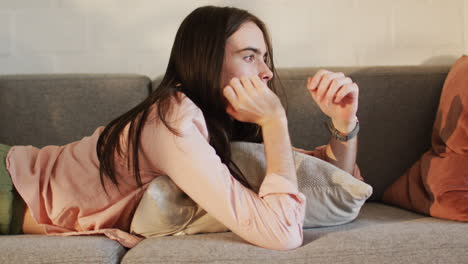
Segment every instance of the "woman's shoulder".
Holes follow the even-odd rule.
[[[201,112],[201,110],[187,95],[182,92],[177,91],[175,95],[175,97],[171,97],[177,101],[173,103],[177,105],[182,109],[185,109],[193,111]]]
[[[174,120],[182,119],[187,120],[198,119],[203,116],[201,109],[187,96],[181,92],[176,92],[175,96],[171,97],[170,106],[171,104],[170,110],[168,114],[168,119],[176,119]]]
[[[164,103],[164,106],[168,108],[167,114],[165,115],[166,119],[170,119],[175,117],[188,116],[192,116],[197,115],[201,113],[201,109],[188,97],[182,92],[177,91],[174,96],[168,97],[168,103]],[[157,112],[158,108],[163,104],[159,103],[154,103],[150,108],[150,116],[157,116]]]
[[[205,134],[207,130],[206,122],[204,118],[203,114],[200,108],[187,96],[181,92],[176,92],[176,94],[169,99],[168,110],[167,114],[165,116],[165,121],[171,126],[179,130],[184,130],[194,125],[201,131]],[[153,109],[151,116],[158,117],[157,108],[160,107],[156,104]],[[155,122],[160,124],[161,126],[160,122]]]

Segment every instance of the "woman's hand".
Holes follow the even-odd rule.
[[[307,87],[313,98],[323,112],[332,119],[332,121],[337,129],[344,133],[349,133],[354,127],[357,119],[356,114],[358,107],[359,88],[351,79],[340,72],[336,73],[326,70],[319,70],[313,77],[309,77]]]
[[[244,122],[256,123],[262,127],[271,121],[282,120],[286,119],[285,111],[278,97],[269,89],[265,83],[261,81],[259,77],[255,75],[249,78],[245,77],[237,78],[233,78],[228,85],[224,86],[223,93],[229,103],[226,110],[229,115],[238,120]]]

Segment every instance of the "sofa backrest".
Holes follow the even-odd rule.
[[[49,145],[63,145],[90,135],[98,126],[105,125],[118,116],[128,111],[146,98],[151,90],[155,88],[160,78],[152,82],[147,76],[127,74],[44,74],[42,75],[18,75],[0,76],[0,143],[12,145],[32,145],[38,147]],[[357,162],[366,181],[373,186],[374,192],[370,200],[380,200],[384,190],[408,169],[429,148],[432,128],[444,80],[449,70],[449,66],[392,66],[388,67],[326,67],[330,70],[343,72],[359,85],[360,89],[358,115],[361,125],[358,141],[358,151]],[[279,96],[287,103],[290,132],[292,144],[296,147],[310,149],[328,143],[329,134],[323,123],[327,118],[317,106],[306,89],[307,76],[312,76],[319,68],[291,68],[278,70],[285,89]]]
[[[330,67],[326,69],[337,72],[343,72],[359,85],[359,103],[357,115],[361,126],[358,139],[358,150],[357,163],[361,170],[362,175],[375,191],[369,200],[380,200],[384,190],[417,161],[423,153],[429,149],[433,123],[435,118],[440,96],[445,78],[450,68],[449,66],[392,66],[388,67]],[[323,123],[327,119],[312,98],[306,87],[307,77],[313,75],[319,68],[296,68],[294,69],[279,69],[279,75],[285,89],[291,140],[294,146],[306,149],[312,149],[317,146],[327,144],[329,140],[329,134]]]
[[[126,112],[147,97],[150,91],[151,81],[148,77],[132,74],[39,74],[35,75],[8,75],[0,76],[0,143],[11,145],[32,145],[38,147],[49,145],[63,145],[75,141],[92,134],[97,127],[105,125],[118,116]]]

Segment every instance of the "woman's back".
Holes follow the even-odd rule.
[[[28,211],[37,223],[43,226],[46,233],[51,233],[76,232],[114,228],[128,232],[133,214],[150,181],[162,173],[156,168],[153,154],[157,146],[157,138],[154,133],[156,127],[160,123],[155,120],[156,112],[152,111],[143,129],[141,136],[141,147],[139,151],[140,165],[140,172],[143,184],[142,188],[138,188],[132,173],[132,164],[128,166],[126,157],[121,157],[117,155],[115,161],[117,177],[119,182],[118,188],[105,176],[104,180],[108,194],[107,196],[101,184],[99,174],[99,162],[96,152],[97,142],[105,126],[98,127],[91,135],[74,142],[61,146],[50,145],[39,149],[33,146],[13,146],[8,153],[6,160],[7,167],[16,188],[28,206]],[[123,132],[121,139],[123,153],[127,153],[126,142],[128,127]]]
[[[132,213],[130,209],[138,203],[137,197],[142,191],[138,191],[132,177],[129,173],[125,174],[125,164],[121,163],[117,165],[120,183],[119,185],[121,193],[105,179],[109,196],[106,195],[100,183],[98,161],[96,153],[96,143],[104,127],[101,126],[90,136],[78,141],[62,146],[47,146],[40,149],[30,146],[13,146],[7,157],[7,168],[12,176],[15,186],[31,210],[38,223],[48,225],[45,229],[49,232],[61,232],[89,230],[112,226],[124,229],[128,228],[128,216]],[[152,180],[143,173],[142,178],[144,183]]]

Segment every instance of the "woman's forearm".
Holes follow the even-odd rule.
[[[262,131],[265,149],[266,163],[266,173],[274,173],[286,177],[297,186],[297,179],[289,133],[287,120],[286,116],[270,121],[262,126]]]
[[[340,141],[332,137],[330,139],[329,143],[326,148],[327,161],[351,174],[353,174],[354,169],[356,161],[357,149],[357,135],[355,137],[345,142],[344,141]],[[343,124],[333,121],[334,126],[342,133],[348,133],[352,131],[356,125],[356,121],[352,120],[351,122]]]
[[[346,142],[344,142],[331,138],[329,143],[326,148],[327,161],[334,165],[351,174],[353,174],[354,169],[356,160],[357,142],[357,135],[356,137]]]

